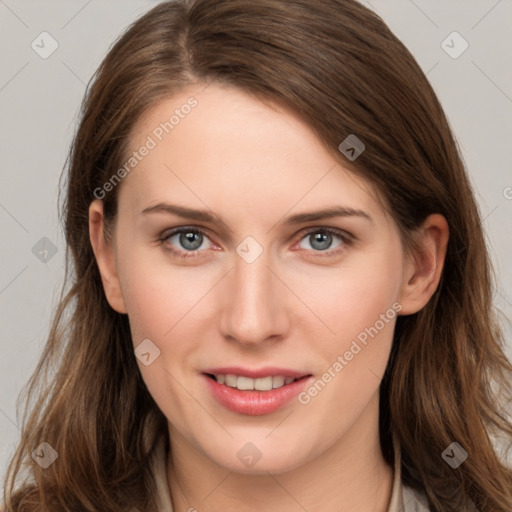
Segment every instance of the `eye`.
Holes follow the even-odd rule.
[[[310,247],[306,247],[307,250],[312,250],[316,252],[326,252],[329,254],[339,251],[333,251],[330,249],[335,249],[339,247],[344,248],[344,246],[350,245],[352,241],[349,235],[342,231],[332,228],[323,227],[310,229],[310,230],[303,235],[299,244],[304,240],[309,243]],[[333,242],[337,238],[340,242],[332,248]]]
[[[204,231],[196,228],[180,227],[164,234],[159,240],[165,249],[178,256],[184,258],[197,257],[201,247],[203,249],[207,249],[211,248],[211,242]],[[203,244],[206,241],[210,241],[210,245],[204,247]]]
[[[214,246],[209,238],[203,230],[196,228],[184,226],[166,232],[158,239],[165,250],[180,258],[198,258],[203,250],[210,249]],[[328,255],[339,252],[338,248],[342,249],[354,242],[348,233],[337,229],[325,227],[315,227],[303,234],[298,244],[299,248],[310,250],[317,253],[325,253]],[[307,241],[311,247],[299,247],[303,241]],[[338,238],[338,244],[332,247],[333,243]],[[204,247],[205,241],[209,243]]]

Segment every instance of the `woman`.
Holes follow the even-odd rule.
[[[9,469],[5,489],[5,510],[130,510],[193,511],[243,510],[452,511],[509,511],[512,507],[512,473],[493,444],[499,438],[512,442],[512,425],[506,415],[512,367],[502,351],[503,338],[492,308],[491,270],[475,199],[443,111],[433,91],[413,57],[375,14],[353,1],[187,0],[162,3],[135,22],[112,48],[99,69],[84,101],[82,118],[70,153],[64,225],[72,268],[71,284],[58,309],[43,357],[32,380],[29,393],[40,398],[24,427],[24,435]],[[43,390],[38,387],[51,367],[57,370]],[[19,482],[23,463],[34,481]]]

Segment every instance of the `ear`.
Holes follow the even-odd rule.
[[[415,235],[415,248],[412,253],[406,255],[406,259],[402,284],[399,301],[402,306],[399,315],[407,315],[416,313],[426,305],[436,290],[440,280],[446,254],[449,236],[449,228],[445,217],[439,214],[431,214],[424,222]]]
[[[89,208],[89,233],[92,246],[99,269],[106,297],[111,307],[116,311],[120,313],[127,313],[117,272],[115,254],[113,244],[105,239],[105,228],[103,210],[103,201],[96,199],[91,204]]]

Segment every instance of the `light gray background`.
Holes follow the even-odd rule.
[[[63,275],[64,253],[63,235],[57,219],[57,185],[74,129],[79,105],[87,82],[117,36],[131,21],[157,3],[143,0],[101,1],[0,0],[1,65],[0,70],[0,162],[2,185],[0,192],[1,261],[0,268],[1,347],[0,356],[0,476],[4,476],[8,457],[12,454],[20,433],[16,411],[16,397],[29,377],[41,353]],[[364,3],[376,11],[412,52],[432,83],[447,114],[459,144],[478,198],[499,280],[494,303],[512,319],[512,269],[510,263],[512,248],[512,174],[511,170],[512,116],[512,0],[373,0]],[[469,43],[469,49],[453,60],[440,45],[455,30]],[[45,30],[60,45],[50,57],[42,59],[30,45]],[[31,250],[44,236],[57,246],[57,253],[46,262],[40,261]],[[512,357],[511,331],[507,326],[508,354]],[[448,39],[447,44],[461,49],[457,40]]]

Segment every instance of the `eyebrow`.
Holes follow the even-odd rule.
[[[365,211],[348,207],[336,206],[330,207],[310,212],[306,212],[292,215],[286,218],[282,223],[291,225],[337,217],[358,217],[368,220],[373,223],[373,219]],[[147,215],[155,213],[173,215],[192,220],[212,223],[213,224],[219,224],[223,223],[222,219],[215,214],[207,210],[192,209],[187,207],[166,203],[159,203],[155,205],[148,207],[141,211],[141,215]]]

